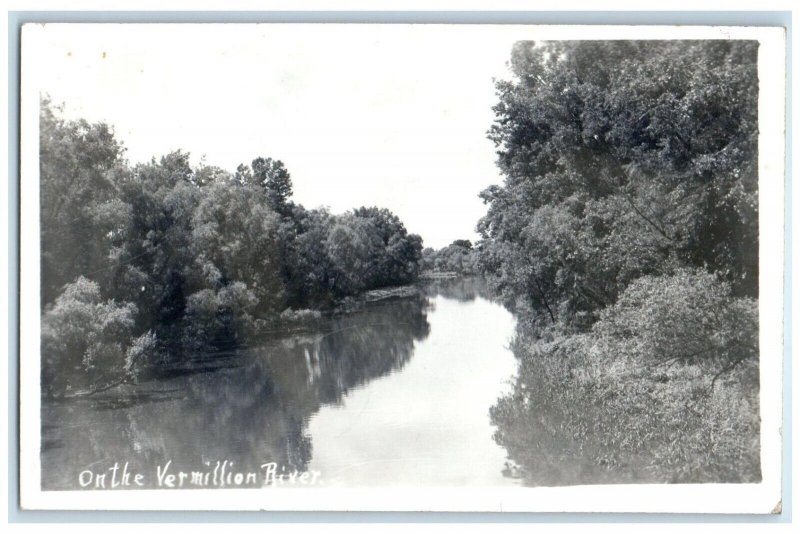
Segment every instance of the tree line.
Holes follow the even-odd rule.
[[[408,233],[402,221],[386,208],[362,207],[337,215],[325,209],[307,209],[292,200],[292,177],[281,161],[260,157],[232,172],[208,165],[191,166],[188,153],[179,151],[133,166],[124,159],[124,148],[107,124],[68,119],[45,97],[40,111],[40,209],[41,237],[42,373],[43,392],[58,395],[83,388],[96,388],[131,378],[141,369],[188,360],[196,354],[243,345],[271,327],[305,315],[300,310],[330,310],[343,300],[370,289],[409,283],[418,277],[422,246],[421,236]]]
[[[514,348],[522,363],[513,393],[501,399],[492,411],[498,439],[525,468],[530,483],[543,484],[638,480],[671,481],[753,481],[759,479],[758,342],[758,111],[757,41],[601,41],[516,43],[511,54],[512,80],[498,82],[495,121],[488,134],[495,144],[504,182],[480,193],[488,209],[478,226],[482,239],[478,264],[496,290],[521,318]]]
[[[434,273],[449,273],[467,276],[479,274],[480,270],[479,261],[480,254],[479,247],[473,245],[471,241],[459,238],[448,245],[437,250],[426,246],[422,251],[421,266],[423,271]]]

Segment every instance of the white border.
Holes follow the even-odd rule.
[[[416,488],[349,490],[308,489],[220,490],[40,491],[40,371],[39,248],[38,69],[47,67],[38,63],[37,39],[42,25],[27,25],[23,28],[21,58],[21,145],[20,400],[20,494],[23,509],[90,510],[265,510],[460,511],[765,513],[774,511],[781,501],[781,436],[782,410],[784,218],[785,37],[783,28],[660,26],[553,26],[423,25],[432,32],[470,32],[481,38],[501,35],[507,39],[759,39],[759,161],[761,416],[762,483],[756,484],[645,485],[583,486],[555,488],[530,488],[440,489]],[[324,24],[326,31],[372,31],[387,32],[420,31],[420,25],[354,25]],[[306,33],[313,39],[323,25],[304,24],[272,24],[275,29]]]

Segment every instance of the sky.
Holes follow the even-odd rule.
[[[495,147],[485,136],[494,119],[492,107],[497,101],[493,79],[510,79],[507,63],[515,36],[499,27],[468,27],[429,25],[121,25],[50,25],[29,28],[23,35],[24,77],[65,107],[66,117],[108,122],[125,146],[130,163],[146,161],[178,149],[192,153],[192,162],[219,166],[229,171],[260,156],[282,160],[292,175],[295,201],[309,208],[327,206],[336,214],[362,205],[387,207],[402,219],[409,231],[422,235],[425,246],[442,247],[457,239],[477,239],[474,226],[486,210],[477,194],[488,185],[503,182],[495,163]]]

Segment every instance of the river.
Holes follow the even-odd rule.
[[[246,485],[263,486],[264,465],[274,465],[279,473],[315,473],[315,481],[326,487],[423,486],[493,486],[517,484],[518,480],[504,475],[507,452],[493,441],[488,409],[509,389],[517,364],[508,344],[514,333],[514,316],[487,297],[480,279],[461,279],[422,284],[421,296],[372,302],[356,313],[321,320],[312,330],[274,339],[258,347],[219,357],[213,367],[201,372],[181,373],[81,399],[42,403],[42,489],[98,488],[98,474],[106,473],[109,484],[114,464],[143,475],[137,487],[162,487],[165,465],[171,472],[211,472],[224,461],[229,471],[260,474]]]

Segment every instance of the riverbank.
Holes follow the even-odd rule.
[[[201,374],[239,365],[239,355],[250,348],[276,342],[296,336],[314,335],[325,330],[330,321],[368,312],[372,306],[395,300],[418,300],[425,296],[444,295],[455,300],[473,300],[478,293],[489,299],[484,284],[478,283],[476,278],[455,273],[434,273],[442,276],[421,277],[412,284],[374,289],[343,299],[327,310],[313,309],[287,309],[264,324],[262,328],[251,334],[246,342],[235,342],[195,352],[190,357],[173,360],[165,356],[149,358],[141,362],[135,377],[122,377],[104,384],[76,388],[62,395],[52,397],[53,401],[88,397],[108,403],[116,397],[124,403],[138,390],[138,383],[184,375]]]
[[[500,306],[476,297],[480,279],[464,280],[385,289],[377,302],[366,303],[359,312],[332,316],[325,314],[306,332],[277,336],[245,349],[205,355],[191,369],[177,368],[168,376],[124,384],[92,396],[57,402],[46,400],[42,402],[42,487],[48,490],[80,490],[79,475],[87,468],[96,472],[127,461],[131,472],[151,473],[171,461],[170,470],[203,471],[205,461],[229,460],[237,469],[250,470],[274,461],[289,472],[319,471],[329,487],[391,485],[405,480],[420,485],[517,485],[519,480],[503,476],[506,451],[494,442],[487,410],[507,388],[507,381],[518,365],[506,343],[514,328],[514,318]],[[392,463],[376,479],[374,466],[394,452]],[[157,479],[146,477],[147,489],[158,489]],[[425,296],[403,298],[417,288]]]
[[[420,280],[434,280],[453,279],[461,277],[465,275],[452,271],[426,271],[421,273],[419,277]]]
[[[325,330],[332,320],[337,320],[363,312],[371,305],[391,300],[420,298],[424,293],[418,282],[410,284],[369,290],[343,299],[327,310],[313,309],[287,309],[275,316],[262,322],[262,327],[251,333],[246,341],[239,340],[194,352],[186,357],[174,359],[166,356],[163,348],[141,360],[134,376],[127,375],[99,384],[87,385],[66,391],[61,395],[44,397],[57,401],[88,397],[103,402],[109,402],[118,397],[123,403],[138,391],[138,383],[152,380],[167,379],[180,375],[201,374],[239,365],[239,354],[253,347],[275,342],[295,336],[312,335]]]

